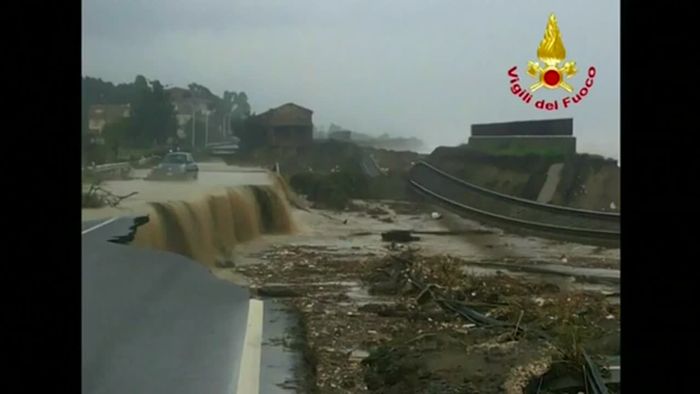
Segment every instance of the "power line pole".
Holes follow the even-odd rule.
[[[224,126],[224,136],[227,137],[229,136],[229,123],[228,121],[229,113],[225,114],[223,118]]]
[[[192,149],[194,152],[195,146],[195,140],[196,128],[195,130],[196,121],[195,117],[196,113],[194,108],[193,107],[192,120]]]
[[[206,111],[205,114],[205,137],[204,148],[206,149],[208,142],[208,133],[209,115],[209,111]]]

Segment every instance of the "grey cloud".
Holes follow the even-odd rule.
[[[314,109],[317,124],[334,122],[359,131],[417,136],[432,144],[456,144],[466,140],[470,123],[574,116],[576,133],[582,148],[615,157],[619,156],[619,5],[607,0],[583,1],[415,1],[326,1],[318,0],[272,1],[176,0],[129,1],[84,0],[83,73],[117,82],[132,80],[139,73],[169,84],[182,85],[196,81],[219,93],[225,90],[246,90],[256,112],[291,100]],[[535,50],[543,34],[547,17],[553,10],[557,15],[569,56],[583,69],[593,63],[599,70],[595,85],[586,101],[572,110],[544,114],[520,103],[510,94],[506,71],[517,64],[522,77],[528,60],[536,60]],[[585,78],[579,75],[573,81],[581,86]]]

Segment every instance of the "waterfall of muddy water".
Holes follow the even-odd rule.
[[[190,201],[149,202],[149,222],[138,229],[133,243],[138,246],[150,247],[169,251],[187,256],[208,266],[212,266],[218,261],[226,261],[231,259],[233,250],[237,244],[251,240],[263,234],[290,233],[294,228],[285,192],[279,180],[272,186],[240,186],[214,190],[200,198]]]

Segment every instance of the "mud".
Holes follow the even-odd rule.
[[[608,304],[600,294],[576,291],[568,292],[550,284],[528,281],[502,274],[484,277],[459,273],[459,262],[449,257],[423,259],[414,255],[415,264],[408,267],[389,256],[360,258],[350,255],[324,255],[324,248],[280,247],[259,256],[266,262],[238,267],[237,271],[251,278],[253,288],[283,290],[284,296],[293,295],[288,301],[296,307],[306,325],[309,350],[316,361],[314,375],[315,383],[320,393],[451,393],[472,392],[476,393],[521,392],[528,383],[546,372],[554,359],[561,358],[558,352],[566,352],[571,335],[586,332],[578,337],[590,352],[615,355],[619,350],[619,306]],[[536,331],[543,330],[555,339],[544,340],[538,335],[515,335],[512,327],[481,327],[441,308],[434,302],[424,299],[416,288],[401,277],[409,272],[423,281],[435,283],[443,294],[500,320]],[[367,290],[361,291],[357,284],[362,284]],[[284,283],[272,282],[284,278]],[[587,316],[578,321],[576,316]]]
[[[601,157],[590,155],[578,155],[567,160],[564,165],[561,175],[561,180],[552,200],[553,204],[570,206],[577,208],[615,212],[620,212],[620,168],[614,160],[606,160]]]
[[[95,209],[85,209],[81,210],[82,220],[94,220],[123,215],[140,214],[147,213],[149,202],[191,201],[206,197],[209,193],[218,192],[227,188],[241,186],[271,186],[275,184],[275,179],[269,172],[258,169],[247,169],[243,172],[240,168],[229,167],[222,163],[200,163],[200,172],[197,181],[146,181],[149,170],[134,170],[132,178],[128,180],[116,180],[103,182],[101,186],[117,195],[126,195],[137,191],[137,194],[124,200],[115,208],[110,207]],[[82,190],[87,190],[91,184],[85,183]]]
[[[597,283],[598,269],[605,268],[603,276],[612,276],[619,267],[619,251],[536,239],[523,239],[455,218],[432,219],[429,208],[375,201],[357,202],[355,210],[338,214],[313,210],[292,212],[301,225],[299,233],[264,237],[242,245],[237,249],[238,263],[232,271],[249,279],[251,288],[281,292],[280,299],[296,308],[305,324],[308,352],[315,363],[310,383],[321,393],[520,393],[556,365],[573,363],[582,348],[594,355],[619,355],[619,304],[608,295],[619,293],[618,283]],[[429,293],[452,299],[489,318],[504,322],[504,326],[481,326],[445,308],[406,279],[407,273],[434,286]],[[380,234],[398,227],[428,232],[408,247],[382,242]],[[366,214],[370,211],[386,213],[397,221],[391,225]],[[406,265],[393,257],[408,254],[415,263]],[[456,235],[440,235],[455,229],[472,230]]]
[[[536,201],[543,191],[549,170],[553,164],[563,165],[555,190],[546,190],[546,201],[552,204],[591,210],[620,212],[620,168],[615,160],[587,154],[579,154],[566,158],[552,158],[537,156],[513,157],[507,156],[494,156],[472,151],[464,147],[439,147],[428,156],[427,161],[437,167],[468,182],[502,193]]]
[[[264,172],[252,173],[242,173],[206,162],[199,180],[195,182],[149,182],[142,179],[109,182],[104,187],[117,191],[133,189],[138,192],[133,200],[124,200],[124,206],[99,209],[83,209],[83,217],[93,217],[110,214],[115,215],[134,214],[147,215],[150,220],[137,231],[133,242],[134,246],[154,248],[184,255],[211,267],[223,268],[233,265],[233,252],[236,246],[259,237],[264,234],[289,233],[295,230],[288,202],[291,198],[290,192],[278,176]],[[170,200],[176,195],[179,200]]]
[[[126,210],[152,210],[152,222],[138,231],[136,244],[162,248],[189,256],[209,266],[216,276],[248,286],[260,296],[277,298],[298,312],[301,330],[293,335],[304,353],[305,392],[334,393],[377,393],[522,392],[527,385],[546,372],[554,362],[574,360],[582,343],[590,353],[615,355],[619,346],[619,306],[613,303],[589,280],[592,275],[582,275],[580,281],[558,283],[571,273],[517,271],[520,266],[558,265],[573,272],[582,267],[619,269],[619,250],[607,249],[514,236],[442,213],[440,221],[432,218],[430,207],[382,201],[358,202],[355,210],[338,213],[289,207],[288,202],[297,198],[284,184],[266,175],[263,186],[237,186],[214,181],[206,187],[163,184],[159,190],[147,189],[139,198],[159,197],[127,203]],[[501,325],[481,326],[443,307],[440,298],[449,298],[489,318],[505,322]],[[382,242],[381,233],[393,230],[420,231],[422,236],[408,246]],[[422,292],[411,278],[434,286]],[[134,180],[110,184],[116,188],[136,185]],[[183,201],[168,201],[171,195],[183,196]],[[612,283],[610,293],[620,290]],[[547,341],[537,332],[547,332]],[[393,224],[381,220],[390,216]]]
[[[426,159],[429,163],[446,172],[466,181],[491,190],[517,197],[536,200],[546,180],[549,167],[561,159],[536,156],[517,157],[513,156],[493,156],[471,150],[464,147],[438,147]]]
[[[545,372],[550,358],[546,344],[527,340],[499,342],[486,330],[474,329],[469,331],[441,330],[424,335],[407,332],[397,335],[394,340],[378,348],[365,363],[367,367],[366,379],[370,393],[481,393],[520,392],[523,380],[526,384],[530,377]],[[531,366],[532,372],[520,371],[512,366]]]

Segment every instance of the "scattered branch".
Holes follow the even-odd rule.
[[[136,191],[122,196],[114,194],[114,193],[100,186],[100,181],[91,184],[87,192],[83,193],[82,206],[85,208],[98,208],[107,205],[114,208],[118,206],[123,200],[139,193]]]

